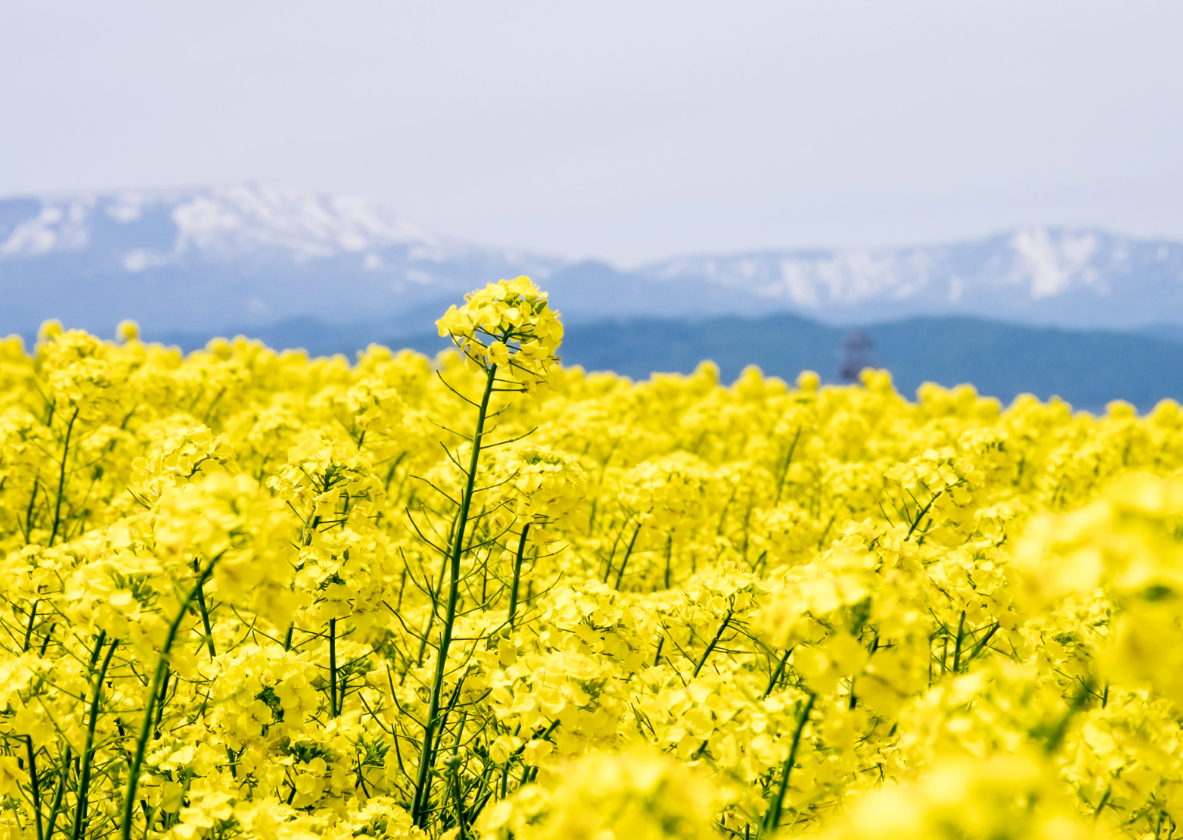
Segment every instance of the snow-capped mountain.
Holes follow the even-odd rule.
[[[498,278],[529,274],[545,287],[568,323],[641,316],[700,318],[721,314],[756,315],[788,310],[834,324],[869,323],[919,315],[971,315],[1015,322],[1073,327],[1129,328],[1155,324],[1183,324],[1183,243],[1132,239],[1097,230],[1045,228],[1021,229],[977,241],[901,248],[793,251],[683,257],[624,272],[602,263],[573,263],[545,255],[480,247],[424,231],[373,201],[248,185],[225,187],[112,193],[0,200],[0,333],[30,334],[48,317],[109,336],[119,319],[136,318],[149,336],[200,335],[315,322],[381,337],[429,331],[435,317],[465,292]]]
[[[1183,243],[1133,239],[1090,229],[1024,228],[978,241],[904,248],[794,251],[684,257],[646,266],[639,273],[652,279],[674,283],[703,280],[764,299],[770,309],[784,308],[830,322],[880,321],[914,315],[967,314],[1010,321],[1073,327],[1127,328],[1162,322],[1183,323]]]
[[[426,303],[454,297],[492,279],[526,273],[545,279],[563,262],[539,255],[477,247],[427,233],[370,200],[243,185],[220,188],[100,194],[0,200],[0,284],[5,292],[0,313],[0,333],[31,330],[47,317],[106,333],[122,318],[135,318],[149,330],[225,330],[310,315],[342,323],[365,318],[392,317]]]

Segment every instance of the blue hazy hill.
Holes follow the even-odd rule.
[[[1045,398],[1059,396],[1078,408],[1099,411],[1111,400],[1124,399],[1145,412],[1165,397],[1183,401],[1183,342],[1148,334],[1022,326],[963,317],[919,317],[858,328],[871,342],[865,361],[890,371],[900,392],[911,397],[919,385],[928,380],[948,386],[971,382],[981,394],[999,397],[1005,404],[1022,392]],[[722,381],[733,382],[747,365],[757,365],[765,374],[792,380],[804,369],[817,371],[826,382],[837,382],[851,328],[830,326],[787,313],[755,318],[730,316],[702,319],[639,318],[568,325],[561,351],[564,362],[591,370],[609,370],[640,380],[656,372],[690,372],[704,359],[718,364]],[[276,348],[304,349],[313,355],[354,354],[372,342],[433,354],[451,345],[431,332],[381,337],[382,322],[371,322],[342,327],[300,318],[265,329],[243,332]],[[174,333],[155,337],[189,350],[202,346],[210,335]]]

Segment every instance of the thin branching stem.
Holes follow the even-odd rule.
[[[120,640],[116,639],[110,643],[97,675],[92,673],[94,681],[88,719],[86,736],[83,751],[80,757],[81,761],[76,805],[73,825],[72,840],[79,840],[84,836],[91,770],[94,754],[94,740],[103,683],[111,660]],[[100,634],[95,653],[103,645],[103,634]]]
[[[519,588],[525,548],[530,527],[530,523],[525,523],[522,529],[517,553],[511,586],[508,610],[508,623],[511,629],[514,628],[518,600]]]
[[[465,533],[472,502],[486,417],[495,381],[496,365],[491,365],[486,371],[486,383],[480,404],[472,442],[470,464],[466,477],[466,483],[453,533],[453,540],[449,559],[449,593],[437,653],[436,667],[431,688],[411,813],[413,823],[420,828],[426,827],[429,801],[430,776],[434,761],[433,750],[435,733],[452,634],[456,617],[460,580],[460,563],[464,548]]]
[[[336,718],[339,713],[337,682],[336,629],[336,619],[332,617],[329,621],[329,645],[330,679],[329,683],[330,693],[330,717]]]
[[[67,425],[66,432],[64,437],[63,448],[59,469],[59,476],[53,524],[48,543],[49,548],[54,546],[61,522],[61,513],[66,475],[66,466],[71,437],[80,409],[76,407]]]
[[[26,735],[24,739],[29,770],[32,803],[34,812],[35,830],[37,840],[43,840],[43,830],[40,795],[39,781],[36,764],[36,751],[31,736]]]
[[[791,772],[795,764],[801,738],[816,699],[816,694],[810,693],[802,711],[793,735],[788,756],[784,765],[779,785],[769,807],[758,835],[761,838],[772,835],[779,826],[782,812],[784,799],[788,788]]]

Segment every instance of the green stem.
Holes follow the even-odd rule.
[[[970,652],[968,662],[973,662],[982,652],[991,639],[1000,628],[1000,624],[996,621],[987,631],[982,638],[974,646]]]
[[[72,430],[79,413],[80,409],[76,408],[68,423],[63,445],[63,450],[59,472],[59,478],[53,525],[48,545],[50,548],[54,545],[61,521],[61,512],[66,472],[66,464]]]
[[[456,819],[459,831],[458,836],[459,840],[465,840],[468,836],[464,818],[465,814],[463,793],[461,790],[459,766],[457,762],[452,771],[452,783],[456,812]],[[462,711],[460,721],[457,728],[452,750],[452,757],[453,763],[457,761],[459,747],[465,724],[467,713]]]
[[[956,637],[953,661],[953,671],[956,675],[960,671],[961,653],[964,636],[964,626],[966,618],[966,613],[963,609],[960,616]]]
[[[803,428],[802,426],[798,426],[792,442],[780,467],[777,482],[777,490],[774,505],[779,505],[788,473],[793,461],[794,453],[801,436]]]
[[[769,835],[779,827],[784,800],[787,790],[791,772],[794,765],[803,731],[815,702],[817,695],[809,694],[808,699],[803,709],[793,736],[788,757],[785,763],[780,783],[776,794],[770,805],[769,809],[759,832],[758,837]]]
[[[160,698],[157,704],[157,711],[154,725],[155,737],[159,739],[165,705],[165,701],[167,697],[171,670],[166,666],[163,679],[160,688]]]
[[[412,819],[415,827],[426,828],[429,796],[429,776],[433,762],[432,749],[453,628],[455,621],[459,592],[461,555],[464,549],[464,538],[473,496],[481,446],[489,402],[493,391],[497,366],[492,364],[487,371],[487,378],[479,410],[472,442],[471,458],[448,561],[450,572],[448,598],[436,666],[430,693],[428,712],[424,722],[425,728],[412,805]]]
[[[943,491],[937,493],[920,509],[911,525],[905,538],[905,541],[911,538],[911,537],[937,500],[942,495]]]
[[[773,672],[770,677],[769,683],[763,695],[764,698],[768,697],[777,685],[784,673],[788,659],[791,654],[793,649],[789,648],[785,652],[779,662],[777,667]]]
[[[643,526],[643,524],[639,523],[627,548],[617,575],[615,588],[619,591],[621,586],[627,563],[633,551]]]
[[[508,622],[511,630],[514,626],[518,599],[519,587],[525,549],[530,523],[526,523],[522,529],[516,558],[511,587],[508,611]]]
[[[62,811],[62,802],[69,775],[70,766],[72,762],[71,750],[68,746],[64,753],[61,763],[58,783],[51,808],[45,840],[52,840],[58,816]]]
[[[330,671],[330,717],[334,718],[338,715],[337,678],[336,645],[336,619],[334,618],[329,620],[329,649]]]
[[[1044,744],[1046,754],[1051,755],[1057,751],[1067,733],[1072,720],[1084,707],[1094,689],[1094,684],[1091,677],[1083,683],[1079,692],[1072,699],[1065,713],[1048,735]]]
[[[44,657],[52,637],[56,624],[51,624],[46,632],[39,650],[39,656]]]
[[[59,815],[64,812],[62,806],[65,789],[67,785],[72,761],[71,749],[67,746],[61,762],[58,784],[51,810],[46,835],[46,840],[52,840]],[[91,654],[88,666],[88,674],[93,675],[96,664],[106,637],[105,631],[100,631],[97,637],[95,646]]]
[[[729,611],[720,626],[716,634],[705,650],[702,656],[695,667],[692,676],[696,677],[717,645],[726,629],[732,617],[732,612]]]
[[[215,643],[208,611],[203,592],[199,589],[197,593],[197,599],[203,624],[204,631],[207,647],[211,660],[216,658],[216,652]]]
[[[209,561],[200,574],[192,590],[186,595],[168,629],[146,698],[146,708],[128,774],[128,785],[124,798],[120,834],[121,840],[131,840],[131,826],[137,788],[145,751],[152,727],[154,709],[167,666],[167,658],[175,641],[182,621],[202,587],[210,576],[221,554]]]
[[[34,510],[36,497],[39,489],[39,479],[35,479],[33,488],[26,511],[26,518],[24,532],[26,545],[30,544],[32,539],[32,515]]]
[[[1093,817],[1094,821],[1098,819],[1101,813],[1109,802],[1112,792],[1111,788],[1107,788],[1104,793],[1098,804],[1094,810]]]
[[[99,703],[104,679],[114,652],[119,643],[117,638],[111,644],[107,651],[94,682],[85,741],[82,755],[76,806],[73,827],[72,840],[79,840],[83,835],[88,803],[91,769],[94,753],[93,745],[99,710]],[[100,636],[99,647],[103,642]]]
[[[32,800],[35,819],[36,840],[43,840],[43,830],[40,795],[39,781],[36,768],[35,751],[31,736],[25,736],[26,748],[30,779]]]
[[[26,630],[23,646],[23,651],[27,652],[30,648],[32,635],[35,623],[39,601],[35,601],[30,609],[29,620]]]

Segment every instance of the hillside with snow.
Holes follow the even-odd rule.
[[[691,280],[704,281],[765,300],[769,308],[786,309],[835,324],[880,321],[920,315],[966,315],[1014,322],[1069,327],[1128,328],[1160,323],[1183,323],[1183,242],[1132,239],[1096,230],[1036,228],[1016,230],[977,241],[907,248],[792,251],[685,257],[646,266],[639,273],[648,278],[676,285]]]
[[[972,316],[1026,324],[1123,329],[1153,325],[1183,325],[1183,243],[1134,239],[1096,230],[1045,228],[1021,229],[974,241],[902,248],[790,251],[681,257],[626,271],[598,262],[573,263],[546,255],[478,246],[427,232],[373,201],[248,185],[226,187],[0,199],[0,333],[31,333],[49,317],[108,336],[119,319],[135,318],[151,336],[254,332],[284,324],[319,324],[386,337],[423,332],[446,306],[467,291],[499,278],[528,274],[543,284],[569,323],[653,316],[685,319],[792,312],[833,324],[878,322],[916,316]]]
[[[246,185],[220,188],[0,200],[0,279],[6,302],[0,313],[0,332],[27,331],[48,317],[107,333],[119,319],[130,316],[152,330],[228,330],[307,316],[343,323],[367,317],[394,317],[419,305],[455,297],[492,278],[527,273],[546,278],[562,261],[540,256],[476,247],[424,232],[376,203],[360,198],[328,196]]]

